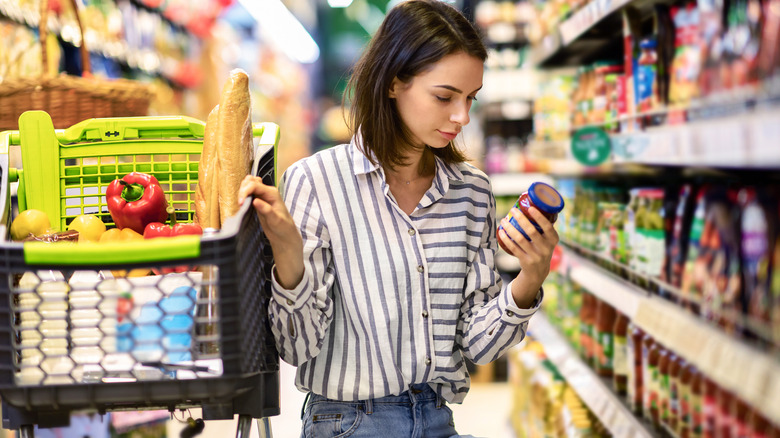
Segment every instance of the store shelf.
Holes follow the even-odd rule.
[[[651,128],[641,133],[612,136],[613,154],[615,162],[629,162],[656,165],[722,167],[720,168],[777,168],[780,164],[780,151],[777,147],[776,139],[780,136],[780,110],[774,109],[752,111],[733,116],[696,121],[680,125]]]
[[[543,182],[551,185],[555,182],[550,175],[542,173],[504,173],[500,174],[494,174],[490,175],[493,192],[495,196],[518,196],[527,190],[530,185],[535,182]]]
[[[626,6],[630,5],[638,10],[642,17],[649,16],[653,3],[658,3],[651,0],[593,0],[568,18],[564,20],[537,44],[533,48],[529,58],[534,65],[541,67],[579,66],[598,59],[622,59],[622,23],[619,11]]]
[[[88,28],[83,32],[90,53],[103,56],[148,74],[160,76],[171,79],[179,68],[180,62],[172,58],[162,56],[153,48],[142,50],[130,48],[122,41],[108,41],[103,39],[94,31]],[[21,25],[37,30],[39,25],[40,17],[38,11],[25,7],[20,7],[17,2],[9,0],[0,0],[0,17],[5,17]],[[77,47],[81,46],[81,36],[75,21],[66,21],[53,17],[48,17],[49,32],[59,35],[64,41]]]
[[[532,48],[529,59],[533,65],[544,68],[582,65],[592,61],[602,53],[608,58],[621,54],[618,37],[622,28],[619,15],[615,12],[630,2],[630,0],[618,0],[614,2],[602,1],[594,1],[564,21]]]
[[[679,306],[634,285],[576,253],[569,243],[565,248],[565,255],[571,266],[570,277],[589,292],[613,306],[659,342],[691,363],[720,386],[727,389],[761,412],[771,421],[780,425],[780,362],[768,352],[749,344],[744,340],[728,334]]]
[[[512,68],[510,69],[489,69],[485,71],[483,82],[484,85],[479,94],[479,100],[480,104],[488,104],[494,102],[521,101],[531,101],[535,98],[538,88],[538,74],[533,69],[521,68]]]
[[[549,321],[543,312],[538,312],[530,321],[529,332],[532,337],[543,344],[546,356],[556,367],[565,380],[574,390],[593,413],[612,434],[616,438],[634,438],[651,437],[655,435],[628,408],[620,398],[612,391],[611,386],[583,362],[567,341]]]
[[[538,163],[539,170],[561,176],[578,176],[598,174],[641,174],[652,173],[653,166],[668,166],[692,168],[701,168],[770,170],[780,168],[780,150],[775,139],[780,138],[780,110],[774,102],[754,106],[737,115],[707,118],[701,117],[697,121],[649,128],[641,132],[610,135],[612,143],[612,158],[598,167],[586,167],[567,159],[549,160],[541,159]],[[548,147],[544,142],[535,142],[531,150],[548,150],[554,147],[559,150],[559,154],[564,153],[565,143],[552,141]]]

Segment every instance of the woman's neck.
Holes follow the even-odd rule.
[[[429,148],[425,147],[420,151],[412,151],[412,153],[406,156],[406,165],[397,166],[391,170],[386,170],[386,174],[395,182],[409,184],[414,181],[422,178],[429,177],[435,172],[435,159],[434,155]]]

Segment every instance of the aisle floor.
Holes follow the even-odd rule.
[[[509,414],[511,406],[511,389],[507,383],[474,384],[463,405],[452,405],[456,425],[460,434],[483,438],[514,438],[509,421]],[[281,414],[271,418],[271,425],[274,438],[295,438],[299,436],[301,423],[300,416],[301,408],[305,395],[297,390],[294,385],[295,368],[283,362],[280,369],[281,389]],[[200,438],[223,438],[235,436],[235,421],[209,421]],[[168,423],[168,437],[179,437],[181,426],[173,422]],[[250,438],[259,438],[257,427],[253,424]],[[192,415],[199,415],[193,411]]]

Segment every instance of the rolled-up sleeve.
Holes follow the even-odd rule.
[[[458,323],[458,342],[465,356],[475,363],[484,364],[495,360],[525,337],[528,322],[538,309],[542,301],[543,291],[539,291],[533,306],[529,309],[522,309],[517,306],[511,292],[511,282],[504,284],[495,266],[494,260],[497,249],[495,199],[491,194],[489,213],[481,237],[480,245],[469,265],[464,290],[465,299],[461,308],[461,316]]]
[[[292,365],[298,365],[311,359],[320,352],[326,331],[333,318],[333,301],[330,293],[335,277],[333,270],[328,230],[323,221],[316,191],[307,175],[305,165],[293,165],[283,176],[280,185],[280,191],[285,203],[300,231],[303,241],[304,274],[300,283],[291,289],[286,289],[279,284],[274,274],[272,278],[272,297],[269,307],[271,326],[281,358]]]

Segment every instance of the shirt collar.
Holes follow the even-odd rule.
[[[349,152],[351,156],[353,171],[355,175],[360,175],[378,171],[384,181],[384,173],[378,165],[372,163],[360,148],[357,146],[355,137],[353,137],[349,145]],[[434,180],[434,184],[442,185],[445,180],[456,181],[463,181],[464,177],[457,164],[448,164],[436,155],[436,175]]]

